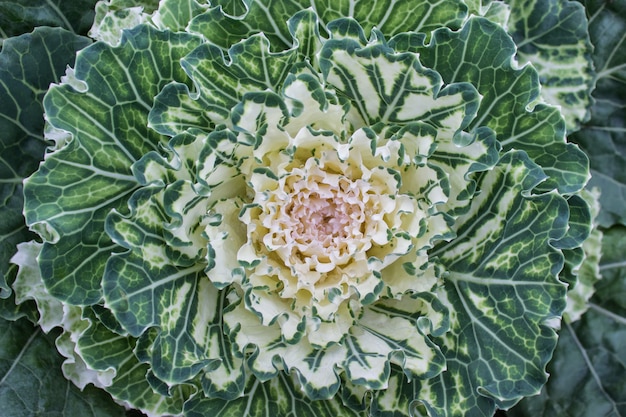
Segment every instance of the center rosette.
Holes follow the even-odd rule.
[[[245,163],[254,199],[241,210],[240,221],[246,225],[246,244],[239,250],[239,259],[252,266],[246,285],[251,302],[247,306],[262,318],[265,324],[272,323],[286,311],[292,317],[284,322],[303,323],[308,328],[309,340],[320,346],[339,341],[357,317],[361,305],[376,301],[384,287],[381,270],[396,259],[407,254],[413,247],[412,237],[420,234],[420,220],[426,217],[412,196],[400,194],[401,176],[397,171],[384,165],[382,155],[393,152],[393,146],[383,146],[372,156],[372,143],[363,130],[358,131],[343,145],[335,135],[309,132],[305,127],[296,137],[299,146],[291,148],[292,158],[266,170]]]
[[[386,373],[399,343],[412,346],[410,355],[397,362],[418,376],[441,370],[439,354],[414,324],[422,314],[437,322],[439,304],[429,296],[440,281],[429,262],[427,250],[449,231],[445,214],[438,207],[445,208],[448,192],[444,172],[428,162],[438,131],[425,123],[414,122],[399,126],[376,125],[355,127],[353,109],[341,107],[336,99],[320,103],[311,97],[334,97],[306,90],[297,76],[284,89],[293,94],[303,88],[298,103],[306,110],[295,114],[287,109],[297,107],[289,95],[278,101],[272,93],[251,94],[236,108],[233,128],[216,131],[208,137],[199,166],[200,189],[207,189],[209,214],[204,222],[207,241],[207,276],[217,288],[228,291],[229,304],[223,315],[225,332],[254,375],[262,380],[274,377],[279,370],[295,370],[311,398],[324,397],[338,388],[337,366],[345,370],[349,378],[371,389],[381,389],[388,378],[379,376]],[[390,317],[387,311],[393,311],[394,325],[381,331]],[[416,331],[409,334],[394,334],[406,326]],[[314,85],[309,81],[306,87],[322,90],[321,82]]]
[[[306,161],[305,167],[296,169],[278,181],[264,212],[261,218],[261,224],[270,231],[263,240],[267,248],[278,253],[281,259],[296,272],[303,273],[316,271],[315,279],[308,281],[314,284],[322,280],[322,275],[346,264],[361,251],[368,250],[371,246],[371,241],[381,234],[379,226],[384,225],[380,213],[381,198],[365,179],[353,180],[342,174],[327,171],[312,158]]]
[[[266,202],[256,201],[265,207],[257,220],[257,226],[264,228],[266,233],[262,240],[268,250],[276,253],[284,263],[294,274],[299,276],[298,287],[312,290],[314,285],[326,281],[327,275],[341,267],[351,263],[356,257],[363,258],[364,252],[371,248],[373,240],[380,244],[385,244],[387,226],[382,217],[382,198],[366,179],[353,180],[345,175],[327,171],[312,158],[306,161],[304,168],[297,168],[273,184],[263,184],[272,188],[267,191],[269,198]],[[264,195],[256,189],[257,195]]]

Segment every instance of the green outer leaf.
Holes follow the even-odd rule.
[[[548,367],[551,376],[540,396],[527,398],[509,412],[512,417],[532,416],[537,417],[560,415],[566,415],[574,417],[620,416],[626,414],[626,352],[623,348],[626,344],[626,305],[624,295],[626,291],[626,265],[624,261],[626,250],[626,228],[619,226],[606,231],[602,241],[603,251],[600,267],[602,278],[596,285],[596,293],[592,299],[588,310],[578,322],[566,325],[561,331],[557,348],[553,360]]]
[[[51,83],[59,80],[67,65],[73,65],[76,51],[82,49],[90,43],[89,39],[79,36],[60,28],[38,28],[32,33],[9,39],[5,41],[0,54],[0,100],[2,107],[0,114],[0,129],[2,133],[0,141],[0,230],[0,298],[8,297],[10,292],[6,279],[15,272],[10,270],[9,259],[15,252],[15,244],[32,239],[34,235],[27,230],[22,213],[23,209],[23,194],[22,179],[36,170],[43,156],[45,145],[43,138],[44,123],[42,101],[44,93]]]
[[[458,219],[458,237],[449,243],[443,243],[432,251],[431,256],[439,256],[447,274],[444,291],[440,295],[451,311],[451,330],[438,341],[447,358],[447,370],[423,384],[420,391],[406,384],[403,396],[405,407],[411,397],[423,401],[433,416],[492,415],[496,406],[507,409],[524,396],[535,394],[546,381],[545,367],[556,344],[556,333],[547,322],[560,316],[565,306],[566,286],[556,278],[563,265],[563,254],[551,247],[551,241],[563,237],[567,229],[568,211],[567,201],[556,193],[533,196],[524,196],[546,176],[523,152],[509,151],[505,154],[495,169],[485,175],[479,185],[481,193],[473,199],[470,211]],[[375,407],[386,408],[379,399]]]
[[[511,10],[508,28],[518,48],[517,56],[521,64],[529,62],[537,69],[541,82],[541,95],[550,104],[559,106],[566,120],[568,132],[578,131],[580,123],[587,119],[594,73],[591,59],[592,47],[590,42],[584,6],[569,0],[549,0],[529,2],[508,0]]]
[[[18,417],[36,415],[43,415],[53,417],[72,417],[77,416],[100,417],[123,417],[126,410],[113,402],[108,394],[101,390],[89,387],[82,391],[65,379],[61,371],[62,358],[53,343],[58,331],[46,336],[41,329],[24,319],[13,322],[0,320],[0,404],[2,404],[2,415],[6,417]]]
[[[130,253],[111,257],[108,263],[103,282],[107,305],[111,309],[127,331],[133,336],[138,337],[149,327],[159,325],[165,327],[185,325],[189,308],[192,301],[189,297],[193,296],[196,292],[195,287],[202,274],[203,265],[192,266],[186,270],[179,270],[170,265],[156,265],[152,265],[148,259]],[[166,322],[160,323],[161,319],[174,320],[171,324]],[[159,317],[160,312],[171,317]],[[182,324],[176,324],[180,319]]]
[[[626,342],[626,317],[621,315],[614,319],[606,309],[590,309],[578,322],[564,325],[559,337],[559,346],[555,353],[555,358],[548,367],[551,377],[541,396],[527,398],[510,412],[511,417],[531,416],[536,417],[563,415],[574,417],[598,417],[621,416],[626,413],[625,400],[626,387],[623,376],[626,372],[626,357],[623,353],[623,347]]]
[[[250,378],[247,382],[244,396],[231,401],[227,401],[197,397],[191,399],[185,403],[185,417],[204,417],[208,415],[218,417],[268,416],[327,417],[365,417],[366,413],[358,413],[344,406],[336,395],[332,400],[311,401],[301,393],[300,388],[294,384],[290,376],[281,373],[276,377],[263,383],[255,378]]]
[[[136,337],[147,331],[149,327],[155,326],[159,329],[150,349],[150,363],[153,371],[157,377],[169,383],[181,383],[192,379],[202,370],[207,367],[214,369],[220,365],[220,357],[225,362],[230,356],[230,345],[223,335],[221,329],[221,312],[218,308],[219,294],[203,272],[204,265],[200,264],[187,270],[164,266],[160,269],[154,269],[140,257],[130,254],[112,257],[108,264],[103,283],[107,304],[124,327],[132,335]],[[233,364],[228,374],[241,373],[241,365]],[[241,390],[236,387],[225,387],[224,390],[237,393]],[[235,378],[234,385],[242,382]],[[212,386],[219,386],[215,381]]]
[[[56,128],[70,132],[74,136],[66,146],[48,156],[38,171],[25,181],[25,213],[27,224],[36,227],[46,240],[41,255],[42,274],[51,293],[61,299],[76,304],[93,304],[101,298],[100,281],[104,263],[111,251],[115,251],[111,240],[104,234],[103,219],[111,209],[123,210],[127,200],[138,184],[131,171],[131,165],[148,151],[157,149],[164,139],[147,128],[147,119],[154,97],[164,85],[174,79],[185,80],[182,68],[172,65],[199,43],[199,39],[191,35],[157,31],[147,26],[141,26],[125,33],[121,46],[114,48],[104,43],[97,43],[81,51],[76,62],[76,78],[86,83],[86,89],[79,91],[67,84],[52,87],[44,99],[48,121]]]
[[[167,396],[154,391],[146,377],[150,366],[140,362],[134,352],[136,345],[135,339],[112,332],[99,322],[94,320],[92,326],[79,336],[78,347],[81,356],[92,369],[103,371],[113,368],[116,375],[113,379],[111,385],[105,388],[117,401],[130,405],[132,408],[139,409],[151,416],[172,415],[181,415],[184,401],[195,391],[195,387],[185,386],[179,386],[171,389]]]
[[[374,27],[380,31],[388,38],[398,33],[410,31],[428,33],[436,28],[444,26],[456,29],[460,27],[467,14],[467,7],[463,1],[456,0],[444,2],[433,0],[414,2],[409,2],[394,0],[381,0],[374,2],[363,0],[355,1],[323,2],[316,2],[315,7],[323,24],[327,24],[331,21],[341,17],[351,17],[358,21],[368,34]]]
[[[0,38],[5,39],[9,37],[16,36],[29,32],[38,27],[48,26],[59,27],[78,34],[86,34],[92,24],[94,16],[93,10],[97,0],[76,0],[72,1],[56,0],[2,0],[0,4]]]
[[[573,193],[581,190],[588,180],[587,156],[574,145],[566,143],[564,122],[557,109],[544,105],[537,105],[531,113],[527,108],[540,95],[538,75],[532,67],[515,68],[511,60],[516,51],[515,45],[507,33],[499,26],[483,18],[471,18],[458,33],[443,29],[435,31],[431,43],[424,48],[419,47],[419,39],[409,36],[399,36],[389,44],[399,43],[420,53],[420,58],[425,66],[432,68],[441,74],[445,83],[460,82],[471,82],[483,97],[477,115],[470,128],[487,126],[494,130],[504,150],[517,149],[526,151],[549,175],[549,179],[541,184],[539,189],[547,191],[557,188],[560,193]]]
[[[263,32],[270,40],[273,50],[280,50],[293,46],[293,40],[288,29],[287,21],[299,11],[311,7],[318,13],[322,27],[337,18],[350,17],[356,19],[368,35],[375,26],[387,36],[406,31],[419,31],[428,33],[437,27],[445,26],[456,29],[460,26],[467,13],[467,8],[462,0],[452,0],[444,2],[434,0],[409,2],[394,0],[378,0],[373,2],[368,0],[343,1],[279,0],[259,1],[235,0],[217,0],[213,5],[224,5],[225,11],[234,17],[226,16],[217,8],[199,16],[190,23],[190,31],[200,33],[224,49],[254,33]]]
[[[626,212],[623,205],[626,200],[626,125],[626,96],[623,92],[626,88],[626,10],[626,0],[600,1],[581,1],[586,6],[589,19],[589,29],[591,41],[595,48],[593,58],[597,73],[595,89],[593,93],[594,103],[591,109],[591,119],[583,125],[580,131],[571,136],[571,140],[579,144],[590,156],[592,177],[589,183],[589,187],[598,187],[601,192],[600,201],[602,208],[598,220],[600,226],[607,227],[618,223],[626,226]]]

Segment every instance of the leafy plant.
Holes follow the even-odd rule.
[[[601,153],[600,149],[624,145],[623,100],[614,89],[622,83],[624,50],[618,32],[605,35],[607,19],[623,24],[623,2],[410,1],[144,1],[112,0],[68,5],[36,1],[0,3],[0,9],[20,17],[3,24],[0,78],[2,109],[2,239],[0,397],[18,416],[39,413],[121,415],[124,407],[150,415],[473,416],[493,415],[498,409],[521,415],[569,410],[575,416],[607,409],[606,415],[621,415],[623,382],[608,375],[620,359],[624,314],[615,289],[623,285],[619,250],[601,259],[601,242],[616,247],[624,232],[613,223],[624,222],[624,211],[596,171],[619,179],[617,165],[602,164],[602,158],[621,158],[621,152]],[[590,400],[576,404],[567,385],[573,371],[591,370],[596,386],[579,377]],[[38,381],[39,408],[16,400],[27,393],[14,387]],[[63,385],[48,382],[44,367],[62,361]],[[77,399],[93,396],[102,404],[89,411]],[[50,404],[60,388],[70,392],[64,404]],[[614,328],[613,336],[604,340],[603,328]]]

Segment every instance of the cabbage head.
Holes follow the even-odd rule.
[[[24,183],[24,215],[40,240],[21,245],[13,261],[21,266],[15,291],[38,302],[42,325],[63,327],[57,346],[66,357],[65,375],[81,387],[91,383],[109,392],[118,402],[152,416],[487,416],[539,391],[547,379],[546,366],[556,345],[558,325],[566,305],[567,284],[574,281],[592,219],[582,191],[589,178],[588,157],[565,137],[585,116],[585,103],[577,103],[576,91],[550,82],[551,60],[567,59],[523,46],[518,28],[528,24],[531,13],[499,2],[448,1],[219,1],[210,3],[162,0],[157,6],[122,7],[114,1],[100,2],[91,36],[99,40],[77,53],[75,65],[43,98],[50,147],[42,164]]]

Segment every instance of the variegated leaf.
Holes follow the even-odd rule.
[[[0,209],[0,300],[7,299],[11,293],[9,283],[15,278],[15,273],[8,261],[16,251],[17,244],[34,238],[34,234],[26,227],[23,215],[23,179],[35,171],[43,157],[46,146],[44,139],[43,96],[50,83],[59,81],[66,66],[73,64],[76,52],[90,44],[90,40],[60,28],[48,28],[36,28],[32,33],[28,33],[3,41],[0,56],[0,100],[3,104],[0,113],[0,129],[3,133],[0,142],[0,194],[2,202]],[[31,4],[33,9],[40,11],[40,18],[50,23],[56,19],[64,20],[65,15],[55,16],[50,11],[54,9],[52,3],[47,5],[43,4]],[[8,36],[22,24],[30,25],[26,15],[23,22],[14,21],[15,27],[5,27],[2,16],[0,20],[4,34]],[[20,5],[3,3],[0,8],[5,10],[8,16],[14,14],[5,9],[20,9]]]
[[[434,249],[432,254],[439,256],[448,274],[440,297],[451,311],[451,330],[439,340],[446,354],[447,370],[423,385],[420,390],[404,385],[410,391],[403,395],[423,401],[434,416],[461,416],[471,412],[493,412],[495,407],[508,408],[524,396],[536,394],[547,378],[545,367],[556,344],[556,334],[552,321],[561,315],[565,306],[566,285],[557,278],[563,263],[563,256],[551,243],[563,237],[567,231],[568,208],[567,201],[555,193],[527,195],[545,176],[537,165],[533,164],[524,153],[512,151],[506,153],[492,172],[485,174],[480,183],[481,194],[474,198],[469,212],[460,218],[457,224],[457,238]]]
[[[584,7],[577,2],[564,0],[550,0],[539,2],[507,1],[511,11],[508,28],[517,46],[519,63],[531,63],[538,71],[541,84],[541,96],[548,103],[559,107],[566,121],[566,128],[570,133],[579,129],[581,123],[587,120],[590,103],[590,95],[593,84],[594,72],[591,60],[592,47],[589,37]]]
[[[572,193],[580,190],[589,178],[585,168],[588,164],[587,158],[575,145],[565,142],[565,123],[558,109],[541,104],[528,111],[529,106],[539,97],[539,77],[531,65],[516,69],[511,60],[516,51],[515,44],[501,27],[484,19],[471,18],[460,31],[454,32],[444,29],[436,31],[430,44],[425,47],[416,47],[410,36],[399,36],[392,44],[399,42],[419,52],[423,63],[437,71],[446,83],[471,81],[483,97],[476,117],[472,122],[471,129],[487,126],[494,130],[504,150],[513,149],[524,150],[541,165],[550,178],[539,186],[544,190],[550,190],[556,187],[563,193]]]
[[[219,399],[201,398],[197,397],[190,400],[185,404],[185,417],[203,417],[210,414],[216,417],[265,416],[332,417],[342,416],[349,417],[365,416],[366,414],[353,411],[345,407],[337,397],[331,400],[319,401],[311,401],[302,394],[297,384],[295,384],[290,376],[282,373],[265,383],[250,377],[247,382],[244,396],[235,400],[227,402]]]
[[[106,259],[115,248],[103,229],[105,215],[113,208],[125,211],[124,205],[138,184],[131,172],[131,165],[145,153],[158,147],[163,141],[162,137],[147,128],[147,117],[154,97],[162,86],[172,79],[184,80],[182,70],[165,63],[178,59],[197,44],[198,39],[190,35],[156,31],[145,26],[126,33],[121,45],[115,48],[100,42],[82,51],[77,58],[75,76],[89,87],[85,90],[77,90],[67,83],[50,88],[44,102],[48,120],[54,127],[69,132],[73,138],[67,145],[49,156],[37,172],[25,182],[25,214],[27,223],[40,231],[47,241],[42,251],[41,262],[44,279],[53,294],[64,300],[79,304],[93,304],[102,298],[100,282]]]
[[[175,415],[181,415],[184,402],[195,389],[189,386],[179,386],[170,390],[167,395],[162,395],[154,391],[146,377],[150,368],[149,365],[140,362],[135,354],[136,342],[133,338],[113,332],[95,319],[91,326],[81,334],[78,340],[78,351],[90,368],[102,372],[113,369],[116,375],[105,389],[118,401],[129,404],[150,416],[159,416],[164,414]]]

